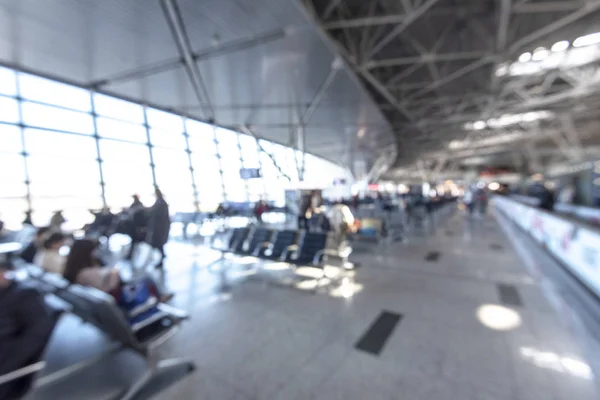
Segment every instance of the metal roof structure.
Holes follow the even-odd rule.
[[[275,0],[101,0],[0,0],[0,65],[32,73],[217,124],[310,152],[348,167],[360,176],[375,165],[382,171],[394,160],[396,147],[390,125],[372,99],[353,74],[327,45],[298,2]]]
[[[600,10],[599,0],[305,0],[303,4],[312,21],[367,88],[394,130],[398,147],[395,167],[386,174],[387,178],[398,179],[414,176],[429,177],[460,168],[465,159],[474,164],[500,164],[527,163],[532,170],[560,162],[572,163],[600,157],[600,128],[597,108],[600,103],[600,46]]]

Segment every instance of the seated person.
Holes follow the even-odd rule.
[[[63,275],[69,282],[92,287],[108,293],[115,294],[120,285],[120,280],[118,270],[113,268],[102,267],[95,256],[97,246],[97,242],[87,239],[76,240],[71,247],[70,252],[66,260]]]
[[[65,245],[66,237],[64,234],[56,232],[50,235],[43,243],[43,248],[36,255],[34,259],[34,263],[45,270],[47,272],[62,274],[66,260],[64,256],[59,254],[59,249]]]
[[[34,288],[30,287],[25,283],[13,281],[8,270],[4,265],[0,265],[0,376],[25,367],[38,361],[48,341],[55,322],[50,310],[46,306],[43,296]],[[26,377],[0,386],[0,399],[13,399],[20,398],[31,384],[31,377]]]
[[[37,230],[35,237],[22,251],[20,255],[21,258],[28,263],[33,263],[38,249],[41,249],[46,236],[50,229],[49,227],[42,227]]]
[[[97,248],[97,242],[87,239],[74,241],[67,259],[63,275],[69,282],[85,286],[90,286],[112,295],[122,308],[128,313],[137,306],[153,297],[163,303],[174,297],[172,293],[162,294],[157,285],[148,276],[132,282],[124,283],[119,276],[118,268],[100,267],[94,254]],[[131,322],[137,322],[136,318],[130,318]]]

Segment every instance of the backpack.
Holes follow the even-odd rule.
[[[157,307],[159,294],[154,284],[148,279],[143,279],[138,281],[125,284],[122,286],[119,298],[119,306],[126,314],[126,316],[132,325],[148,318],[159,311]]]

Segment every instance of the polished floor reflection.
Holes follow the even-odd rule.
[[[363,266],[354,273],[340,273],[333,267],[323,281],[309,269],[294,276],[283,263],[259,264],[250,258],[226,260],[227,268],[205,266],[220,257],[218,253],[203,246],[180,242],[169,243],[165,279],[167,287],[178,294],[171,303],[189,312],[192,317],[180,333],[161,350],[167,355],[190,355],[199,366],[195,372],[152,394],[153,399],[305,399],[516,400],[598,400],[599,345],[571,303],[545,278],[544,267],[554,262],[538,250],[522,253],[528,242],[515,228],[491,217],[471,220],[458,213],[438,225],[433,233],[410,235],[404,243],[384,243],[365,248],[352,256]],[[114,395],[139,369],[139,362],[121,353],[80,376],[34,394],[35,399],[75,398],[104,399]],[[92,329],[71,318],[65,318],[53,340],[49,357],[56,366],[106,346],[106,341]],[[366,335],[382,312],[400,316],[392,326],[376,332],[369,340],[385,340],[377,355],[356,347],[357,342]],[[519,243],[519,255],[513,248],[513,240]],[[427,257],[434,251],[438,257]]]

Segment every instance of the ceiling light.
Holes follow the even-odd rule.
[[[550,52],[546,49],[542,47],[538,48],[534,51],[532,58],[533,61],[540,61],[544,59],[549,56]]]
[[[477,121],[473,123],[473,129],[476,130],[481,130],[486,128],[486,122],[484,121]]]
[[[557,42],[551,47],[551,51],[554,52],[561,52],[567,50],[570,44],[570,42],[566,40],[561,41]]]
[[[600,32],[596,33],[595,33],[579,37],[573,42],[573,46],[576,47],[580,47],[587,46],[600,43]]]
[[[499,189],[500,189],[500,184],[497,182],[493,182],[489,184],[488,187],[490,190],[495,191]]]
[[[357,134],[358,137],[360,138],[364,137],[365,133],[365,128],[361,128],[361,130],[360,128]]]
[[[509,70],[509,65],[505,63],[499,66],[496,71],[496,76],[504,76],[508,74]]]
[[[521,56],[519,58],[519,62],[524,63],[528,62],[531,60],[532,56],[533,55],[529,52],[528,52],[521,54]]]

